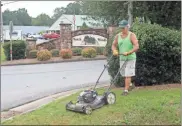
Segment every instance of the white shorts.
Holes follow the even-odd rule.
[[[126,61],[120,61],[120,68],[122,67],[121,71],[120,69],[120,73],[123,77],[130,77],[135,76],[135,68],[136,60],[130,60]]]

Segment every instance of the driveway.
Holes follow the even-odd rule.
[[[96,61],[71,62],[65,63],[47,64],[16,66],[2,66],[1,69],[1,111],[9,109],[32,101],[49,95],[77,88],[79,88],[94,84],[99,76],[104,67],[104,64],[107,62],[104,60],[98,60]],[[100,80],[100,84],[104,83],[108,83],[110,78],[108,74],[107,70],[106,70]]]

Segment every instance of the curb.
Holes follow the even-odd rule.
[[[61,99],[69,96],[79,92],[79,91],[91,88],[94,86],[89,86],[87,87],[86,87],[78,89],[71,90],[59,93],[45,97],[34,101],[17,107],[10,109],[7,111],[1,112],[1,123],[2,122],[13,119],[14,117],[18,115],[22,115],[36,110],[54,101],[55,100]],[[105,87],[109,85],[110,84],[103,84],[99,86],[96,87],[98,88]],[[11,115],[8,117],[4,117],[4,118],[2,117],[3,115],[5,116],[7,115]]]
[[[41,62],[29,63],[19,63],[5,64],[1,64],[1,66],[11,66],[26,65],[30,65],[45,64],[60,63],[70,62],[74,62],[87,61],[103,60],[104,60],[108,59],[105,57],[101,58],[95,58],[81,59],[66,59],[59,61],[47,61],[43,62],[45,61]]]

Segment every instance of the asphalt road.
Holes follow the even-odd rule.
[[[96,81],[98,77],[103,69],[106,62],[105,60],[100,60],[96,61],[91,61],[75,62],[63,63],[34,65],[14,66],[1,66],[1,111],[9,109],[29,102],[49,95],[68,90],[84,87],[89,85],[93,85]],[[107,82],[109,82],[110,77],[109,76],[107,70],[106,70],[100,80],[100,84]]]

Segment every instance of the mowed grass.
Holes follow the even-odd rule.
[[[161,90],[149,89],[139,89],[134,90],[127,96],[121,96],[121,89],[113,89],[112,91],[116,93],[117,99],[116,104],[112,105],[108,105],[101,108],[93,111],[92,115],[87,115],[73,112],[65,110],[65,104],[71,100],[75,100],[78,94],[73,95],[66,98],[57,100],[45,106],[38,110],[22,115],[16,117],[12,120],[8,120],[2,124],[21,125],[110,125],[108,124],[117,125],[147,125],[147,124],[154,125],[180,125],[180,88],[172,88],[170,89]],[[103,92],[102,90],[99,90],[99,94]]]
[[[6,59],[4,52],[4,50],[1,44],[1,62],[5,61]]]

